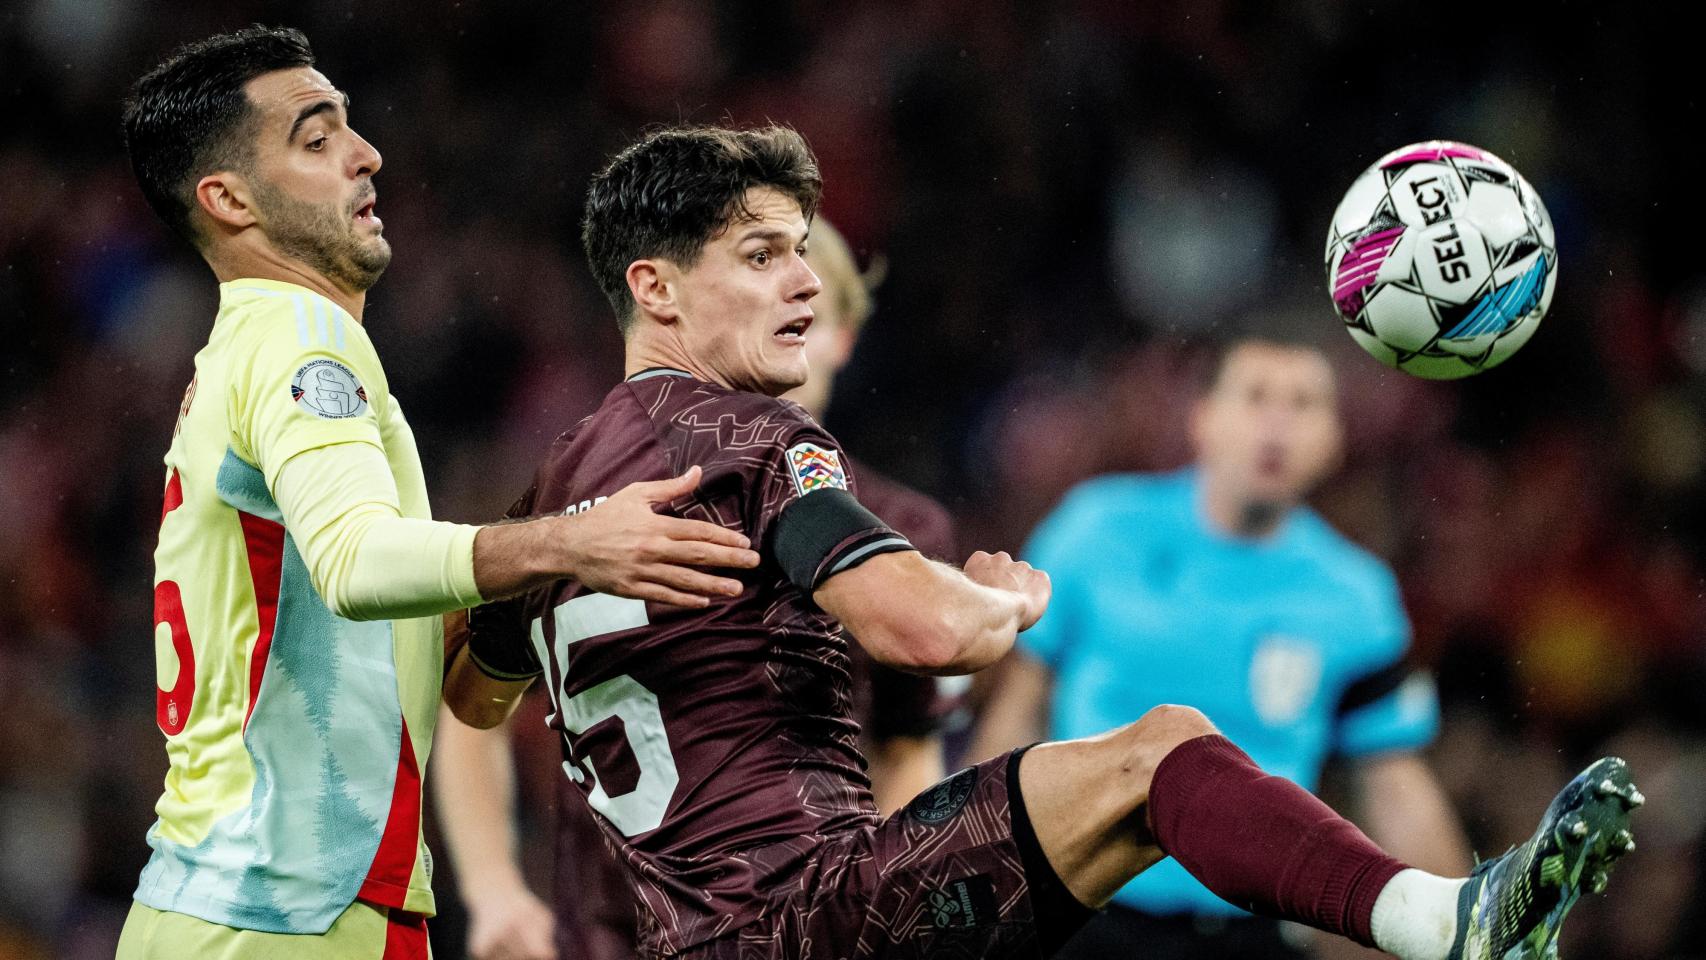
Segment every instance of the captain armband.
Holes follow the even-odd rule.
[[[824,488],[800,497],[785,508],[774,525],[771,540],[772,553],[790,581],[804,590],[812,591],[833,575],[852,568],[877,555],[916,549],[906,538],[893,530],[861,504],[851,493],[839,488]]]

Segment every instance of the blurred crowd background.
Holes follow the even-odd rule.
[[[1558,783],[1593,754],[1628,756],[1649,798],[1636,854],[1606,899],[1582,906],[1565,951],[1612,960],[1706,957],[1706,273],[1686,232],[1703,217],[1697,155],[1683,145],[1702,119],[1693,40],[1668,5],[1063,0],[1042,4],[957,0],[530,3],[497,1],[11,0],[0,6],[0,692],[0,957],[109,957],[140,867],[166,760],[152,711],[151,556],[172,419],[216,305],[212,276],[151,217],[133,183],[117,128],[127,84],[181,42],[256,21],[302,27],[330,77],[353,96],[353,125],[384,152],[378,203],[397,257],[370,299],[366,321],[419,436],[438,515],[467,522],[495,518],[524,486],[549,438],[589,411],[620,374],[620,341],[580,255],[577,224],[586,179],[608,154],[658,122],[790,122],[815,146],[827,180],[823,210],[885,274],[870,328],[839,388],[827,422],[861,459],[940,497],[957,514],[968,546],[1015,549],[1068,485],[1100,472],[1175,467],[1189,458],[1183,423],[1213,336],[1235,328],[1313,335],[1334,354],[1352,443],[1347,468],[1316,497],[1318,509],[1400,571],[1420,657],[1439,670],[1447,724],[1432,756],[1483,855],[1521,838]],[[1431,137],[1468,140],[1505,157],[1538,187],[1557,223],[1562,281],[1539,336],[1507,365],[1469,381],[1435,384],[1388,371],[1354,349],[1329,307],[1320,259],[1329,213],[1353,177],[1388,148]],[[461,956],[454,885],[440,880],[439,957]],[[555,763],[526,764],[525,798],[548,804]],[[527,855],[542,877],[548,843],[530,843]]]

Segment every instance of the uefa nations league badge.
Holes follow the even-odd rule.
[[[306,364],[297,371],[291,383],[291,399],[309,412],[324,419],[340,419],[358,416],[367,409],[367,397],[364,389],[350,369],[335,360],[317,359]]]

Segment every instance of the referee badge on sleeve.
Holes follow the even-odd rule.
[[[367,396],[364,388],[349,368],[332,359],[316,359],[302,366],[293,377],[290,389],[292,401],[308,412],[324,419],[341,419],[359,416],[367,409]]]
[[[837,451],[805,442],[787,449],[788,462],[797,491],[802,496],[818,490],[830,488],[848,490],[848,481]]]

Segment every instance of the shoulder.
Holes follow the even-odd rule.
[[[324,297],[308,290],[282,284],[247,286],[248,281],[234,281],[221,288],[226,300],[222,309],[222,323],[228,326],[227,363],[268,382],[282,376],[318,382],[329,377],[339,382],[348,381],[367,392],[386,391],[385,376],[374,346],[364,327]]]
[[[835,440],[799,405],[783,399],[734,390],[682,377],[658,377],[623,384],[630,397],[644,409],[658,438],[684,461],[705,465],[735,461],[753,464],[781,462],[784,452],[805,444],[813,449],[839,451]]]
[[[804,408],[791,401],[756,393],[739,391],[683,377],[664,377],[625,382],[625,389],[655,418],[666,424],[687,429],[714,428],[725,434],[761,425],[781,430],[807,428],[822,432],[821,428]]]
[[[1119,520],[1152,520],[1177,512],[1181,503],[1188,506],[1192,489],[1188,472],[1161,474],[1109,474],[1087,480],[1070,489],[1052,513],[1051,518],[1065,518],[1080,522],[1104,523]]]

